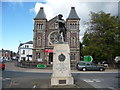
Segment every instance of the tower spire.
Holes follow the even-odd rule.
[[[71,7],[71,10],[69,15],[67,19],[80,19],[76,12],[75,7]]]
[[[35,18],[34,19],[34,20],[41,19],[46,19],[46,14],[45,16],[44,8],[42,7],[40,7],[40,9]]]

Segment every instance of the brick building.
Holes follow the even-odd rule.
[[[6,60],[12,60],[15,55],[16,57],[16,53],[12,51],[8,50],[6,50],[2,49],[1,51],[0,49],[0,58],[2,58]]]
[[[33,60],[42,59],[43,62],[48,65],[51,64],[52,64],[53,60],[53,51],[52,53],[53,47],[53,43],[55,42],[57,33],[58,33],[58,23],[56,23],[57,17],[58,16],[56,16],[50,20],[48,21],[45,14],[44,9],[45,8],[41,7],[38,13],[34,19],[34,28],[33,33],[34,31],[33,44]],[[79,36],[80,30],[79,28],[80,24],[79,26],[80,19],[77,14],[75,8],[76,7],[71,7],[71,9],[68,17],[65,21],[65,25],[67,30],[67,34],[65,35],[67,35],[66,40],[69,44],[70,48],[70,55],[71,65],[75,65],[80,59],[80,48],[79,50],[80,43]]]

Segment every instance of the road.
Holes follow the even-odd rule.
[[[119,86],[118,85],[118,74],[116,73],[93,73],[87,74],[83,73],[85,74],[77,74],[78,77],[79,75],[79,81],[80,79],[88,83],[94,87],[97,88],[105,88],[114,89],[112,90],[116,89],[117,90]]]
[[[20,87],[25,88],[31,88],[35,87],[40,88],[45,88],[49,87],[50,83],[50,80],[52,73],[46,73],[36,72],[38,73],[34,72],[28,72],[12,71],[6,71],[8,70],[2,72],[3,78],[3,82],[2,84],[3,88],[22,88]],[[118,79],[119,79],[118,74],[119,73],[72,73],[73,76],[75,80],[75,82],[80,81],[84,81],[86,84],[86,82],[90,85],[91,85],[96,88],[108,88],[112,90],[118,90],[118,86],[120,88],[118,85],[119,84]]]

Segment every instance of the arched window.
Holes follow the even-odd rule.
[[[37,24],[37,29],[39,29],[39,24]]]
[[[41,46],[41,38],[39,36],[37,39],[37,45],[40,46]]]
[[[39,52],[37,53],[36,54],[36,59],[40,58],[41,56]]]
[[[77,24],[75,23],[70,23],[70,29],[72,30],[77,29]]]
[[[73,46],[77,45],[76,44],[76,39],[77,38],[73,37]]]
[[[44,24],[39,24],[38,22],[37,27],[37,29],[43,30],[44,28]]]
[[[23,54],[25,54],[25,50],[23,50]]]
[[[70,23],[70,29],[74,28],[73,27],[72,23],[71,25]]]
[[[72,47],[76,46],[76,37],[71,37],[71,45]]]
[[[73,52],[70,56],[70,60],[75,60],[75,54]]]
[[[42,24],[40,24],[40,30],[43,30],[44,29],[44,25]]]
[[[77,29],[77,24],[75,22],[74,27],[74,29]]]

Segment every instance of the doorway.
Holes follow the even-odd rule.
[[[52,64],[53,62],[53,53],[49,53],[49,64]]]

